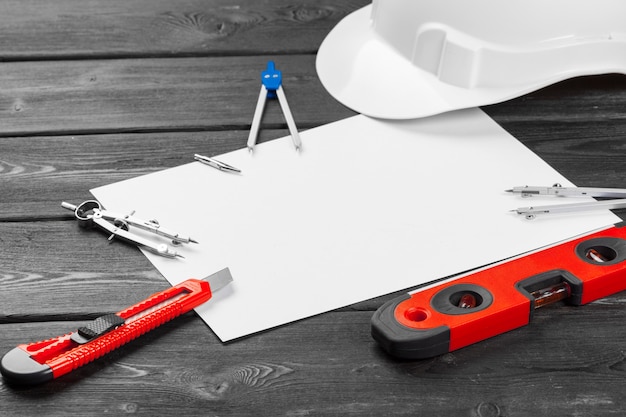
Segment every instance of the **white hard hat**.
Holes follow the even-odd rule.
[[[394,119],[418,118],[457,109],[497,103],[574,76],[607,73],[626,73],[626,0],[374,0],[372,4],[347,16],[331,31],[321,45],[317,57],[316,66],[321,83],[337,100],[355,111],[374,117]]]

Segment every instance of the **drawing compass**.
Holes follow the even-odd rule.
[[[247,143],[248,150],[253,151],[258,135],[261,120],[264,110],[267,98],[278,98],[279,103],[284,115],[291,136],[295,147],[299,151],[302,145],[300,137],[297,129],[284,92],[282,88],[282,75],[281,71],[275,69],[274,61],[269,61],[267,65],[267,69],[261,73],[261,79],[262,83],[258,100],[252,122]]]
[[[528,186],[516,187],[505,191],[519,194],[523,197],[529,197],[543,195],[562,197],[593,197],[608,198],[606,200],[577,203],[522,207],[512,210],[518,214],[523,215],[528,219],[533,219],[538,215],[565,213],[603,209],[617,209],[626,208],[626,189],[606,188],[574,187],[563,187],[559,184],[555,184],[549,187],[543,186]]]
[[[185,243],[199,243],[193,239],[168,230],[164,228],[155,220],[144,220],[134,216],[134,211],[128,214],[123,214],[117,213],[104,209],[98,201],[92,200],[87,200],[77,206],[66,202],[62,202],[62,207],[72,210],[81,227],[88,227],[97,226],[110,234],[109,241],[116,237],[137,245],[154,253],[168,258],[183,257],[168,245],[164,243],[158,243],[130,231],[133,227],[170,239],[173,245],[179,245]]]

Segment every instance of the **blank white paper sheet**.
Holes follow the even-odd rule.
[[[407,121],[380,121],[360,115],[302,132],[303,149],[297,154],[289,136],[258,145],[252,155],[246,148],[215,157],[242,170],[242,175],[225,173],[196,162],[94,189],[92,193],[107,209],[124,212],[135,210],[137,217],[156,219],[165,227],[200,241],[176,248],[186,259],[168,259],[146,252],[146,256],[173,286],[191,277],[202,278],[228,266],[235,281],[196,311],[223,342],[388,293],[404,289],[510,257],[618,222],[619,218],[608,211],[563,215],[527,220],[509,210],[522,206],[557,203],[554,198],[521,198],[503,190],[522,185],[573,185],[477,108],[422,119]],[[584,201],[583,199],[558,199],[563,203]]]

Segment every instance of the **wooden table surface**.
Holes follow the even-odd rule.
[[[225,0],[7,0],[0,3],[0,280],[2,295],[0,318],[0,355],[19,344],[65,333],[104,313],[115,312],[169,286],[136,247],[119,243],[109,244],[102,234],[79,229],[70,212],[60,208],[60,201],[80,202],[91,197],[88,189],[187,163],[193,153],[216,155],[244,147],[259,89],[259,73],[271,58],[283,72],[285,89],[300,131],[354,115],[331,97],[320,84],[315,71],[315,54],[323,38],[343,16],[367,4],[368,0],[246,0],[236,3]],[[371,337],[369,324],[373,311],[398,293],[367,301],[223,345],[194,313],[187,314],[101,359],[51,383],[24,389],[0,382],[0,416],[106,415],[267,416],[369,415],[459,416],[626,415],[626,298],[623,292],[582,307],[553,306],[537,312],[531,325],[446,355],[425,360],[401,361],[385,355]],[[626,188],[626,76],[601,75],[568,80],[505,103],[483,107],[497,122],[573,182],[582,186]],[[288,134],[279,106],[269,106],[263,122],[262,141]]]

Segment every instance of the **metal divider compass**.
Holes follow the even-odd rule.
[[[260,92],[252,122],[247,144],[248,149],[252,152],[256,143],[262,116],[267,98],[275,98],[277,97],[286,121],[295,147],[298,152],[302,146],[301,140],[292,115],[284,92],[282,88],[282,75],[281,71],[275,69],[274,61],[269,61],[266,70],[262,72],[261,77],[262,84]]]
[[[563,187],[559,184],[555,184],[551,187],[541,186],[528,186],[514,187],[506,192],[518,193],[523,197],[531,197],[535,195],[550,195],[558,197],[589,197],[612,198],[609,200],[593,201],[589,202],[566,204],[548,205],[532,207],[522,207],[512,210],[518,214],[523,215],[528,219],[534,219],[537,215],[575,212],[602,209],[617,209],[626,208],[626,189],[608,188],[572,187]]]
[[[144,220],[134,216],[134,211],[128,214],[115,213],[104,209],[98,201],[92,200],[87,200],[77,206],[66,202],[62,202],[62,207],[74,211],[75,216],[79,222],[79,226],[85,227],[96,226],[110,233],[109,240],[117,237],[130,242],[161,256],[172,258],[180,257],[185,258],[165,243],[157,243],[129,231],[132,226],[164,237],[170,239],[173,245],[178,245],[184,243],[199,243],[193,239],[168,230],[164,228],[155,220]]]

